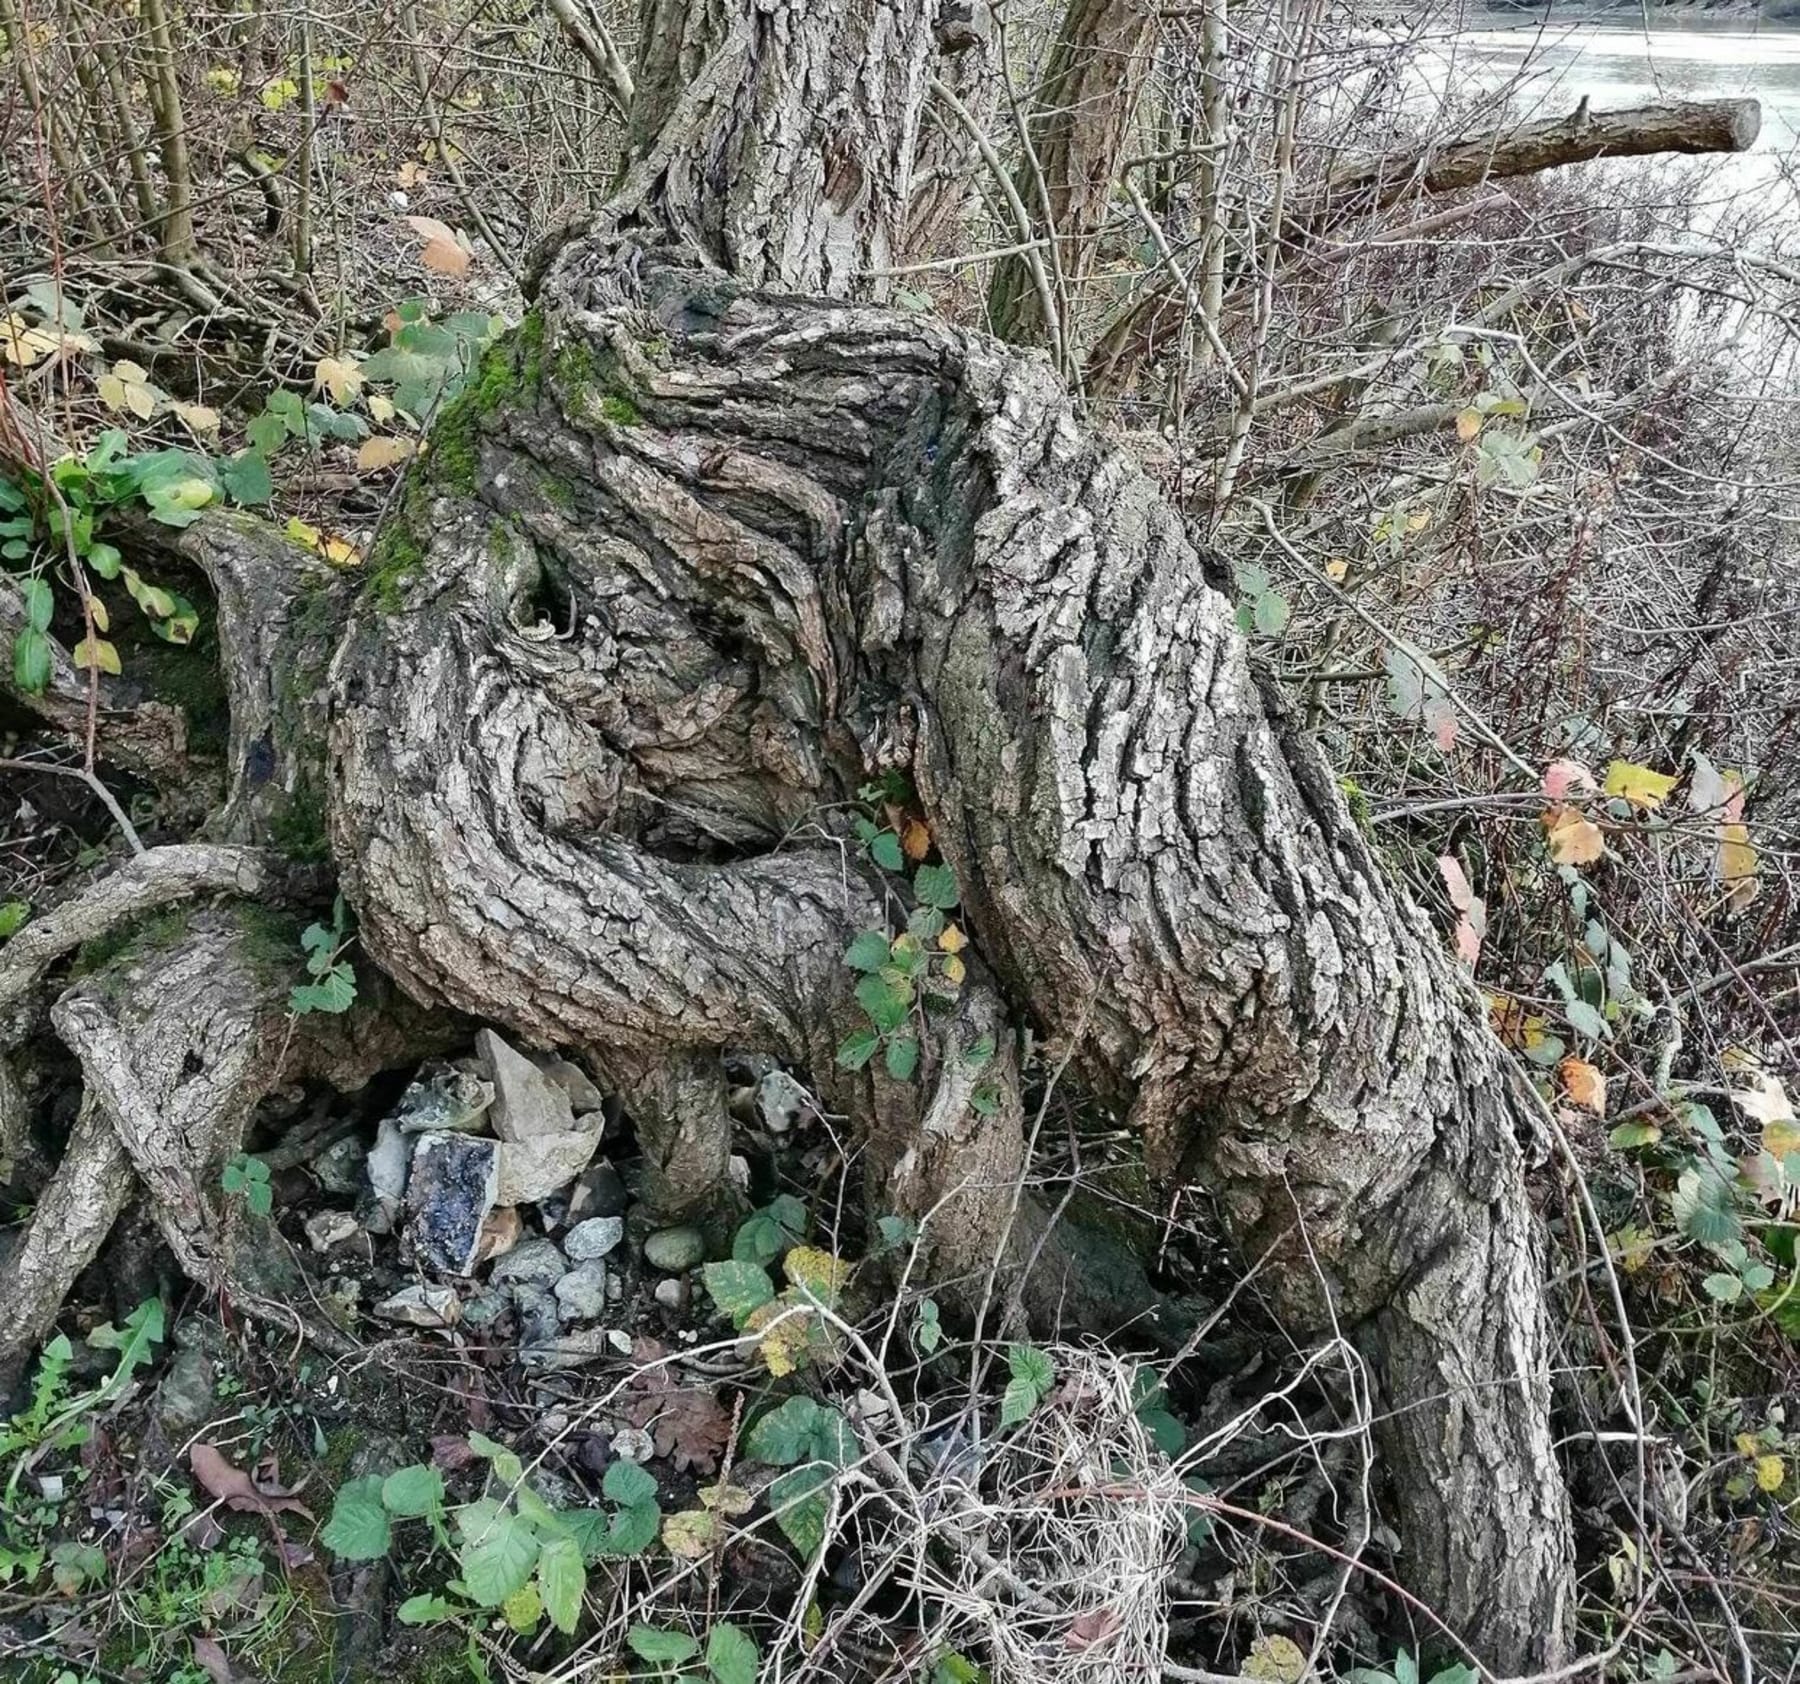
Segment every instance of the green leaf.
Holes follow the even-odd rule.
[[[429,1624],[455,1617],[461,1610],[458,1605],[439,1595],[420,1594],[408,1598],[396,1609],[396,1618],[403,1624],[416,1626]]]
[[[1187,1435],[1185,1428],[1178,1418],[1165,1409],[1157,1408],[1145,1409],[1139,1408],[1138,1416],[1163,1454],[1172,1459],[1179,1456],[1186,1447]]]
[[[266,457],[255,449],[244,451],[220,464],[220,478],[226,494],[236,502],[246,506],[260,505],[268,502],[273,495],[273,483]]]
[[[869,843],[871,858],[883,870],[898,873],[904,869],[905,859],[899,836],[893,830],[882,830]]]
[[[864,975],[855,987],[855,997],[877,1029],[886,1034],[900,1027],[906,1020],[913,1001],[913,988],[904,981],[896,982],[883,975]]]
[[[706,1666],[714,1684],[756,1684],[760,1655],[756,1643],[738,1627],[723,1621],[714,1627],[709,1635],[705,1656]]]
[[[544,1609],[554,1626],[566,1635],[573,1634],[581,1612],[587,1577],[580,1547],[572,1537],[553,1537],[544,1542],[539,1553],[537,1568],[537,1582]]]
[[[598,1553],[610,1558],[627,1558],[641,1555],[655,1543],[661,1527],[661,1508],[655,1500],[631,1504],[613,1513],[605,1538]]]
[[[1039,1397],[1047,1395],[1054,1383],[1054,1365],[1047,1354],[1032,1346],[1014,1345],[1008,1349],[1008,1362],[1009,1372],[1013,1378],[1030,1384]]]
[[[163,1306],[159,1296],[142,1300],[127,1318],[124,1329],[114,1329],[110,1324],[97,1327],[87,1334],[87,1343],[95,1349],[113,1349],[119,1353],[114,1370],[103,1389],[109,1392],[120,1390],[137,1367],[153,1359],[152,1346],[164,1339],[165,1322]]]
[[[1608,1038],[1612,1032],[1603,1014],[1596,1008],[1585,1001],[1574,998],[1565,1004],[1565,1014],[1571,1026],[1579,1033],[1590,1039],[1597,1040]]]
[[[293,987],[289,996],[289,1009],[296,1014],[318,1013],[343,1014],[355,1003],[357,992],[353,971],[346,965],[337,965],[328,970],[320,982]]]
[[[914,909],[908,919],[908,933],[921,942],[934,942],[943,932],[948,922],[944,910],[934,906],[922,906]]]
[[[916,1037],[911,1035],[896,1035],[887,1043],[885,1061],[888,1075],[898,1081],[909,1081],[916,1071],[919,1057],[919,1043]]]
[[[108,543],[96,542],[91,545],[83,561],[101,578],[109,581],[118,577],[122,567],[122,554],[116,547]]]
[[[1022,1422],[1034,1412],[1040,1400],[1040,1395],[1029,1381],[1016,1378],[1010,1381],[1004,1391],[998,1426],[1003,1428]]]
[[[25,579],[18,587],[26,612],[28,623],[32,629],[41,632],[48,630],[54,613],[54,595],[51,587],[44,579]]]
[[[471,1596],[484,1607],[498,1608],[530,1580],[539,1555],[539,1537],[525,1522],[501,1508],[485,1515],[481,1524],[463,1529],[466,1540],[460,1552],[462,1578]],[[463,1510],[465,1520],[470,1511]]]
[[[627,1632],[627,1644],[640,1658],[653,1664],[664,1666],[678,1664],[691,1658],[699,1651],[698,1641],[686,1632],[667,1631],[638,1623]]]
[[[718,1309],[740,1328],[751,1314],[775,1298],[775,1288],[766,1271],[758,1265],[735,1260],[705,1264],[702,1271],[703,1283]]]
[[[813,1463],[793,1469],[774,1480],[768,1490],[768,1500],[779,1527],[804,1557],[810,1557],[822,1546],[828,1509],[826,1494],[835,1476],[829,1468]]]
[[[939,1309],[934,1300],[926,1299],[920,1303],[915,1331],[915,1339],[920,1349],[927,1355],[932,1354],[941,1344],[943,1336]]]
[[[30,915],[31,902],[16,899],[0,902],[0,942],[11,938],[25,923]]]
[[[13,668],[15,685],[24,693],[34,695],[41,694],[47,689],[52,672],[51,645],[43,632],[27,626],[15,635]]]
[[[1279,636],[1285,629],[1290,619],[1290,607],[1285,596],[1271,587],[1255,598],[1251,622],[1257,632],[1270,636]]]
[[[384,1506],[391,1515],[404,1518],[421,1517],[435,1513],[441,1508],[444,1495],[444,1484],[441,1472],[436,1467],[425,1464],[415,1464],[402,1468],[387,1476],[382,1485],[381,1495]]]
[[[954,870],[946,864],[920,866],[914,878],[914,893],[921,904],[947,910],[959,905],[960,892]]]
[[[281,416],[265,413],[254,417],[246,424],[245,431],[246,438],[257,453],[265,458],[280,451],[286,443],[289,436],[289,429]]]
[[[657,1482],[652,1474],[639,1465],[621,1458],[616,1458],[607,1466],[602,1483],[602,1492],[609,1501],[627,1507],[653,1500],[657,1493]]]
[[[391,1526],[388,1513],[382,1502],[383,1478],[377,1474],[349,1480],[338,1490],[330,1518],[320,1534],[321,1541],[339,1558],[352,1561],[374,1560],[386,1555],[391,1547]]]
[[[1709,1296],[1721,1303],[1733,1303],[1742,1296],[1743,1284],[1738,1276],[1725,1273],[1714,1273],[1705,1277],[1701,1284]]]
[[[840,1067],[851,1070],[857,1070],[865,1067],[881,1044],[880,1032],[871,1028],[856,1031],[844,1039],[836,1052],[836,1062]]]
[[[818,1427],[821,1408],[811,1397],[796,1395],[787,1398],[774,1409],[758,1418],[744,1437],[744,1454],[751,1459],[774,1466],[789,1466],[808,1454]]]
[[[858,933],[844,954],[845,963],[854,969],[863,972],[875,972],[889,961],[890,943],[886,933],[875,928]],[[47,615],[44,624],[49,624]]]

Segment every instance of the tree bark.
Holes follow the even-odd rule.
[[[1120,163],[1153,62],[1154,43],[1160,27],[1160,8],[1151,0],[1070,0],[1026,124],[1027,152],[1016,176],[1019,197],[1039,223],[1033,232],[1054,241],[1065,306],[1074,303],[1095,260],[1098,237],[1110,211]],[[1022,257],[997,263],[989,297],[990,322],[996,334],[1018,343],[1040,343],[1047,328],[1034,278]]]

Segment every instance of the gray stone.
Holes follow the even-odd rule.
[[[365,1189],[365,1161],[368,1154],[361,1141],[354,1136],[346,1136],[324,1149],[312,1163],[313,1172],[325,1192],[338,1196],[354,1196]]]
[[[385,1320],[427,1328],[442,1328],[452,1326],[461,1318],[461,1303],[454,1289],[448,1286],[419,1283],[404,1288],[373,1307],[373,1314]]]
[[[169,1439],[177,1441],[184,1439],[208,1419],[214,1406],[216,1381],[215,1366],[211,1353],[199,1341],[177,1346],[156,1389],[154,1407],[155,1419]]]
[[[592,1218],[623,1216],[628,1208],[629,1196],[623,1179],[608,1160],[602,1159],[589,1165],[577,1180],[570,1192],[567,1215],[571,1224]]]
[[[485,1225],[498,1200],[499,1168],[497,1144],[491,1140],[458,1133],[424,1134],[418,1140],[407,1185],[408,1237],[418,1258],[429,1267],[456,1274],[469,1274],[482,1248]]]
[[[660,1304],[668,1308],[677,1309],[681,1307],[683,1296],[683,1282],[681,1278],[672,1276],[659,1281],[654,1288],[654,1298]]]
[[[563,1247],[570,1260],[585,1262],[604,1257],[616,1248],[624,1237],[624,1222],[621,1216],[614,1215],[591,1218],[578,1223],[568,1231],[563,1240]]]
[[[484,1129],[487,1114],[495,1099],[495,1086],[474,1070],[439,1064],[422,1067],[415,1079],[403,1093],[391,1116],[404,1132],[470,1132]]]
[[[596,1327],[569,1330],[520,1347],[520,1361],[526,1368],[542,1370],[563,1370],[582,1366],[611,1354],[607,1331]]]
[[[561,1326],[559,1306],[551,1291],[534,1285],[513,1289],[518,1318],[519,1342],[522,1354],[526,1347],[539,1347],[557,1340]]]
[[[485,1328],[494,1324],[510,1307],[509,1295],[501,1290],[483,1288],[464,1304],[462,1319],[463,1325],[473,1328]]]
[[[533,1060],[541,1071],[568,1096],[574,1116],[581,1117],[600,1110],[604,1102],[602,1095],[585,1070],[570,1060],[550,1055],[534,1055]]]
[[[706,1254],[706,1242],[699,1229],[682,1226],[657,1231],[648,1237],[643,1248],[645,1259],[654,1267],[671,1274],[685,1271],[702,1261]]]
[[[518,1142],[571,1133],[575,1130],[574,1112],[566,1091],[492,1030],[484,1029],[476,1037],[476,1049],[491,1074],[496,1093],[490,1116],[495,1134],[503,1141]],[[578,1164],[570,1177],[580,1170]]]
[[[379,1126],[376,1143],[366,1156],[365,1169],[372,1203],[362,1220],[370,1233],[383,1234],[389,1232],[398,1213],[407,1183],[411,1154],[410,1143],[392,1118],[383,1118]]]
[[[765,1128],[772,1134],[784,1134],[796,1126],[807,1113],[812,1104],[811,1096],[803,1085],[785,1070],[776,1067],[764,1075],[757,1086],[757,1106]]]
[[[523,1240],[494,1264],[489,1280],[492,1286],[506,1286],[518,1289],[533,1287],[547,1292],[568,1270],[567,1260],[555,1243],[546,1238],[534,1236]]]
[[[557,1281],[553,1289],[562,1321],[589,1321],[598,1319],[606,1312],[608,1273],[603,1263],[594,1261],[582,1264]]]
[[[540,1135],[518,1141],[501,1141],[499,1148],[498,1196],[504,1204],[536,1202],[547,1198],[574,1180],[590,1162],[601,1141],[602,1123],[597,1114],[591,1120],[592,1126],[563,1133]]]
[[[353,1214],[345,1211],[328,1209],[316,1213],[305,1221],[303,1227],[313,1251],[323,1254],[346,1242],[357,1238],[363,1231]]]

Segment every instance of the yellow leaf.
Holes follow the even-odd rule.
[[[417,159],[409,159],[401,164],[395,176],[396,184],[403,189],[412,189],[424,184],[428,179],[428,173],[424,165]]]
[[[95,626],[102,632],[110,631],[109,614],[104,602],[96,596],[89,596],[86,603],[88,612]]]
[[[1244,1676],[1277,1684],[1298,1684],[1306,1669],[1306,1654],[1292,1639],[1278,1635],[1261,1637],[1252,1646],[1243,1666]]]
[[[171,404],[172,411],[196,435],[216,435],[220,425],[220,416],[216,410],[205,405],[177,401]]]
[[[1430,525],[1432,517],[1429,509],[1420,509],[1409,515],[1406,521],[1406,530],[1413,532],[1422,531]]]
[[[1561,1061],[1558,1069],[1565,1091],[1572,1103],[1584,1107],[1599,1116],[1604,1116],[1606,1109],[1606,1077],[1598,1068],[1577,1058],[1569,1057]]]
[[[901,830],[902,849],[906,857],[916,862],[923,860],[930,849],[931,838],[928,826],[916,819],[908,819]]]
[[[805,1246],[791,1249],[784,1260],[784,1271],[789,1282],[828,1307],[834,1307],[840,1293],[850,1274],[850,1265],[821,1248]]]
[[[71,651],[71,660],[78,669],[93,668],[115,676],[121,672],[120,658],[116,649],[109,641],[87,637]]]
[[[300,92],[297,82],[288,78],[280,78],[269,81],[262,87],[259,97],[265,108],[271,111],[278,111],[291,100],[297,98]]]
[[[350,566],[359,564],[362,556],[355,545],[340,537],[330,537],[325,539],[320,547],[320,551],[326,560],[337,566]]]
[[[1609,764],[1603,792],[1609,796],[1621,798],[1645,810],[1653,810],[1666,800],[1677,783],[1677,777],[1656,773],[1651,769],[1629,761],[1615,759]]]
[[[387,435],[376,435],[365,440],[359,448],[356,460],[359,471],[368,472],[384,471],[403,464],[417,452],[417,440]]]
[[[1605,852],[1604,836],[1598,826],[1572,807],[1556,807],[1543,814],[1551,859],[1558,864],[1574,865],[1591,864],[1602,858]]]
[[[379,424],[385,424],[393,420],[397,412],[395,405],[386,397],[379,394],[371,394],[367,399],[367,407],[372,418]]]
[[[420,259],[425,267],[436,272],[452,276],[460,276],[466,273],[470,265],[471,255],[454,231],[439,220],[422,216],[409,216],[404,219],[424,244]]]
[[[705,1509],[677,1512],[663,1520],[662,1541],[675,1556],[690,1560],[702,1560],[711,1553],[717,1530],[717,1519],[714,1513]]]
[[[809,1339],[810,1312],[796,1312],[793,1306],[777,1300],[760,1306],[745,1322],[746,1333],[761,1333],[759,1352],[772,1377],[781,1378],[796,1371],[805,1357]]]
[[[349,359],[327,357],[319,360],[314,370],[314,389],[329,393],[334,403],[341,408],[352,402],[362,387],[364,377],[358,365]]]
[[[21,367],[27,367],[61,347],[60,336],[30,326],[17,314],[8,314],[0,323],[0,352],[7,361]]]
[[[1758,1489],[1765,1493],[1773,1493],[1780,1488],[1785,1478],[1786,1470],[1782,1458],[1775,1454],[1762,1454],[1755,1459],[1755,1478]]]
[[[1739,1453],[1747,1458],[1754,1459],[1760,1452],[1760,1442],[1754,1434],[1746,1432],[1740,1432],[1735,1439],[1735,1445]]]
[[[1326,577],[1335,582],[1341,582],[1348,576],[1350,564],[1347,558],[1334,558],[1327,562],[1325,569]]]
[[[938,945],[945,953],[956,954],[964,950],[968,944],[966,936],[959,926],[951,924],[940,935]]]
[[[1758,852],[1750,842],[1748,827],[1740,822],[1719,825],[1718,870],[1721,880],[1727,887],[1727,903],[1734,910],[1744,910],[1756,899],[1760,887],[1758,876],[1760,864]]]
[[[226,66],[216,66],[207,68],[204,78],[209,87],[222,96],[231,97],[237,93],[240,83],[239,73],[236,69]]]
[[[960,956],[953,954],[946,958],[943,968],[943,978],[953,986],[960,987],[966,978],[966,965]]]
[[[122,360],[115,363],[110,373],[100,377],[97,384],[102,401],[115,410],[125,410],[141,419],[153,417],[162,392],[150,384],[146,370],[133,362]]]
[[[1455,427],[1458,440],[1465,443],[1473,440],[1481,431],[1484,418],[1477,409],[1465,409],[1456,416]]]
[[[321,532],[317,527],[303,521],[297,517],[291,517],[286,524],[285,531],[287,536],[310,550],[317,552],[321,547]]]
[[[697,1493],[702,1504],[706,1508],[727,1516],[737,1516],[745,1513],[754,1506],[755,1498],[747,1489],[724,1483],[699,1488]]]

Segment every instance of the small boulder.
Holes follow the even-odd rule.
[[[460,1319],[461,1303],[453,1287],[418,1282],[403,1289],[374,1306],[373,1313],[384,1320],[426,1328],[449,1328]]]
[[[496,1262],[489,1278],[491,1285],[511,1287],[516,1290],[533,1287],[547,1292],[568,1270],[567,1261],[558,1247],[548,1239],[534,1236],[523,1240]]]
[[[607,1286],[607,1271],[603,1263],[596,1261],[583,1264],[558,1280],[553,1289],[561,1318],[564,1322],[597,1320],[604,1314],[608,1303]]]
[[[670,1274],[683,1272],[704,1260],[706,1253],[706,1242],[699,1230],[688,1225],[659,1230],[651,1234],[644,1243],[643,1252],[646,1261],[656,1268]]]
[[[483,1029],[476,1037],[476,1049],[491,1074],[496,1094],[490,1115],[494,1132],[502,1141],[517,1142],[568,1134],[575,1129],[574,1110],[564,1089],[492,1030]]]
[[[329,1194],[342,1197],[358,1195],[365,1188],[364,1169],[367,1152],[361,1141],[352,1135],[338,1140],[327,1147],[312,1161],[312,1170],[322,1189]]]
[[[621,1215],[592,1217],[575,1225],[564,1236],[563,1247],[568,1257],[577,1262],[586,1262],[605,1257],[619,1245],[624,1236],[624,1223]]]

